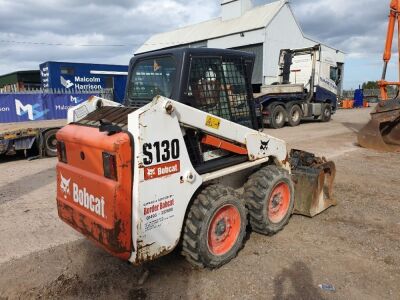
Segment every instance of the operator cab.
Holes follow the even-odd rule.
[[[138,108],[152,101],[155,96],[160,95],[183,103],[209,113],[257,130],[257,123],[254,106],[251,82],[254,60],[254,55],[249,53],[222,49],[198,48],[181,48],[148,53],[135,56],[131,59],[129,69],[129,76],[126,91],[125,106]]]

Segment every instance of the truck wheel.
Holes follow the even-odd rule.
[[[225,264],[235,257],[243,245],[243,240],[246,233],[247,219],[247,212],[245,206],[232,188],[221,186],[223,185],[210,185],[202,190],[197,196],[191,206],[184,226],[182,248],[182,253],[189,262],[194,265],[200,267],[217,268]]]
[[[322,122],[329,122],[331,120],[332,112],[332,108],[330,104],[328,103],[326,103],[322,105],[322,113],[321,118]]]
[[[294,189],[292,181],[288,172],[284,169],[273,165],[269,165],[252,174],[249,178],[244,187],[245,191],[244,196],[250,217],[250,223],[254,231],[262,234],[271,235],[281,230],[288,222],[293,210],[294,204]]]
[[[301,121],[302,117],[302,110],[299,105],[295,105],[297,104],[291,106],[288,112],[288,122],[290,126],[294,127],[299,125]]]
[[[45,151],[46,156],[50,157],[54,157],[57,156],[57,145],[56,134],[58,130],[59,129],[52,129],[47,131],[46,131],[43,136],[44,149]]]
[[[282,128],[284,125],[285,124],[287,115],[285,110],[282,106],[278,105],[272,109],[272,111],[270,117],[271,119],[270,124],[272,128],[277,129]]]

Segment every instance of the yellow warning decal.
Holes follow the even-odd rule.
[[[219,129],[220,125],[220,119],[209,115],[210,116],[207,116],[205,125],[208,127],[210,127],[214,129]]]

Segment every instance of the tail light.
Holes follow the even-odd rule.
[[[105,177],[113,180],[117,180],[117,176],[116,159],[115,155],[105,152],[104,151],[102,155],[103,157],[103,165],[104,175]]]
[[[58,160],[62,162],[67,163],[67,157],[65,143],[62,141],[57,141],[57,150]]]

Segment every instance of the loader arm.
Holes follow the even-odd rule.
[[[183,126],[192,127],[200,130],[203,132],[219,138],[221,143],[225,141],[235,142],[245,148],[250,161],[253,161],[270,156],[276,157],[283,165],[287,164],[287,147],[284,141],[255,130],[216,116],[207,113],[181,103],[160,96],[157,101],[163,101],[162,105],[167,113],[176,112],[179,121]]]

